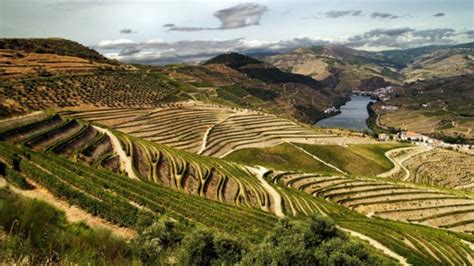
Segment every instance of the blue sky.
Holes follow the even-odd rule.
[[[217,53],[229,51],[253,51],[260,52],[283,51],[302,46],[331,43],[347,45],[354,48],[368,50],[381,50],[413,47],[432,44],[446,44],[473,41],[474,21],[474,1],[448,1],[434,0],[410,1],[406,0],[338,1],[256,1],[249,2],[223,1],[155,1],[150,0],[124,1],[100,0],[72,1],[40,0],[0,0],[0,37],[61,37],[73,40],[94,48],[109,56],[127,61],[137,61],[154,63],[203,59]]]

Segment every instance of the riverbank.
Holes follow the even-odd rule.
[[[371,129],[367,126],[366,121],[369,117],[369,114],[367,108],[368,104],[374,100],[367,96],[350,95],[350,100],[340,107],[339,113],[335,115],[318,121],[315,126],[327,128],[343,128],[350,129],[358,131],[368,131]]]

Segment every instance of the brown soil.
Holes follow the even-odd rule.
[[[226,178],[223,185],[222,186],[222,191],[221,191],[224,201],[229,202],[234,202],[237,196],[238,190],[239,192],[239,187],[238,183],[230,178]]]
[[[205,181],[203,188],[203,192],[206,197],[209,198],[213,199],[217,199],[218,196],[217,193],[218,186],[221,179],[221,178],[213,168]]]

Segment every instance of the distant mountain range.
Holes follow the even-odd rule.
[[[0,109],[6,115],[30,110],[68,106],[72,101],[76,105],[88,104],[111,107],[119,101],[126,107],[150,107],[166,102],[192,99],[246,108],[259,109],[310,124],[326,116],[323,111],[332,106],[337,107],[345,103],[349,91],[354,88],[369,90],[391,85],[399,85],[421,79],[441,78],[473,73],[474,43],[451,46],[429,46],[412,49],[381,52],[370,52],[332,45],[301,48],[282,54],[255,58],[236,53],[230,53],[219,55],[199,65],[178,64],[163,66],[129,65],[108,59],[91,49],[69,40],[52,38],[47,39],[0,39],[0,76],[6,90],[0,91],[3,104]],[[46,93],[34,91],[42,87]]]
[[[429,46],[410,49],[375,52],[371,52],[352,49],[347,47],[330,45],[301,48],[282,54],[264,57],[263,60],[283,70],[291,72],[310,76],[317,80],[324,80],[330,78],[337,79],[337,89],[344,91],[367,84],[371,80],[382,79],[387,82],[398,84],[407,81],[423,80],[435,77],[446,77],[473,73],[474,65],[474,43],[467,43],[458,45]]]

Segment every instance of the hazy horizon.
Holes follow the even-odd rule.
[[[312,45],[338,44],[361,50],[372,51],[412,48],[421,46],[466,43],[474,40],[473,1],[391,1],[298,1],[289,3],[285,1],[256,1],[250,2],[228,1],[211,2],[207,1],[127,1],[91,0],[87,1],[29,0],[1,0],[0,37],[59,37],[73,40],[95,49],[109,57],[129,62],[158,64],[163,63],[201,60],[224,52],[264,53],[274,53]]]

